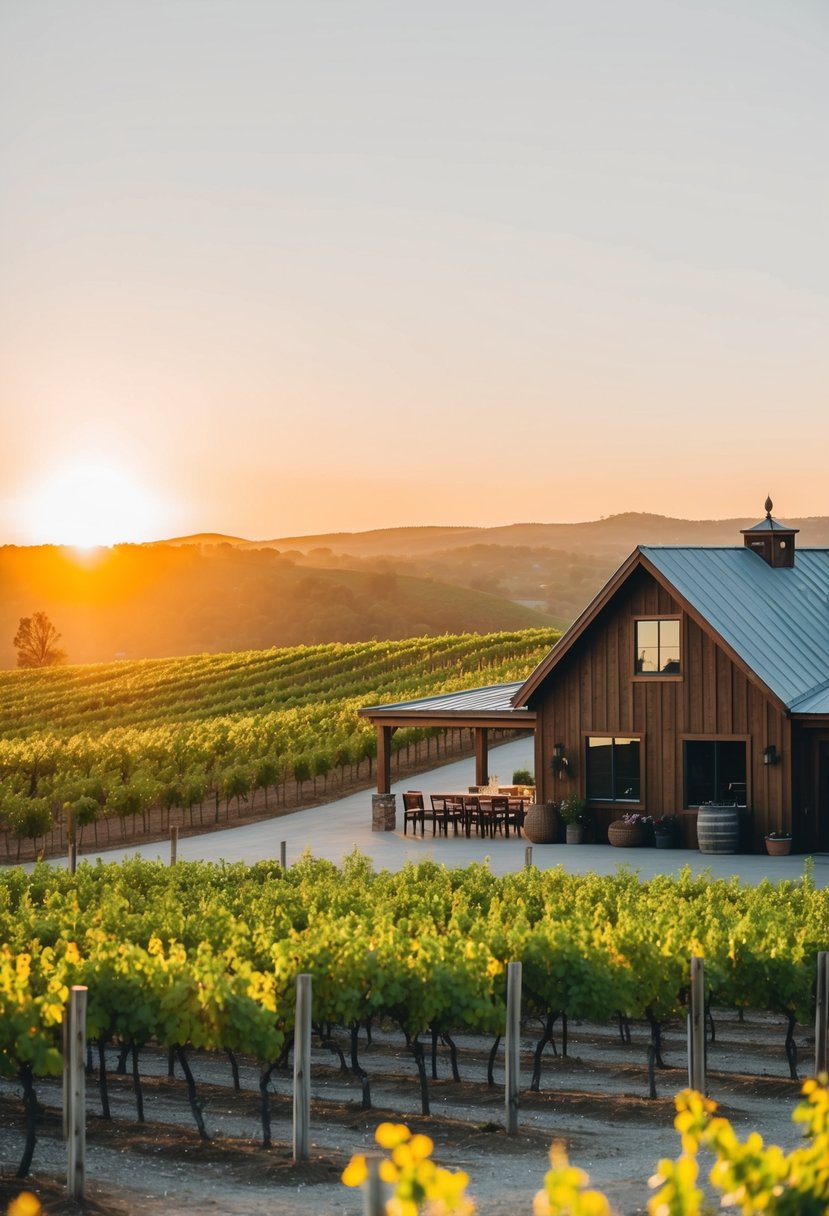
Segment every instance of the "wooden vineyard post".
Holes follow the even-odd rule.
[[[505,1060],[506,1068],[505,1091],[507,1135],[516,1135],[518,1130],[520,1054],[520,1033],[522,965],[519,961],[508,962]]]
[[[72,876],[76,873],[77,859],[77,848],[76,837],[75,816],[74,811],[70,806],[68,812],[67,825],[68,847],[68,853],[67,855],[69,872]]]
[[[178,834],[179,830],[178,825],[173,825],[171,828],[170,841],[170,866],[176,865],[177,859]]]
[[[367,1173],[367,1177],[363,1187],[363,1216],[385,1216],[386,1209],[385,1204],[384,1187],[379,1172],[380,1164],[383,1159],[382,1154],[375,1152],[369,1152],[365,1154]]]
[[[815,1045],[815,1076],[829,1072],[829,951],[819,951],[817,955]]]
[[[705,1036],[705,1007],[704,962],[703,957],[691,956],[688,1026],[688,1069],[689,1087],[701,1093],[706,1093]]]
[[[73,986],[70,991],[70,999],[64,1026],[64,1042],[66,1053],[64,1059],[64,1124],[67,1143],[67,1190],[70,1197],[78,1203],[84,1199],[86,1125],[86,1078],[85,1074],[86,1056],[86,1017],[88,989],[84,986]]]
[[[293,1158],[294,1162],[307,1160],[309,1155],[310,1097],[310,1060],[312,1012],[312,976],[304,973],[297,976],[294,1043],[294,1091],[293,1114]]]
[[[280,864],[283,869],[287,869],[287,842],[283,840],[280,843]]]

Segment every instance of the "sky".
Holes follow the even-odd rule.
[[[768,492],[781,519],[828,513],[829,355],[829,10],[823,0],[417,0],[2,0],[0,29],[0,543],[139,540],[211,530],[255,539],[405,525],[577,521],[633,510],[692,518],[759,517]]]

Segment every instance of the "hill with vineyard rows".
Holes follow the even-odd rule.
[[[525,678],[559,636],[553,630],[527,630],[509,633],[449,635],[384,642],[342,643],[180,658],[0,672],[0,827],[7,857],[19,855],[20,842],[41,840],[48,853],[63,849],[70,819],[97,844],[147,831],[152,814],[163,831],[173,822],[192,827],[226,822],[258,795],[273,810],[351,780],[369,779],[377,742],[372,726],[356,715],[361,706]],[[396,749],[419,747],[430,731],[400,730],[393,741]]]

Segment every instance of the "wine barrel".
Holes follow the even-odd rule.
[[[697,838],[700,852],[711,854],[723,854],[736,853],[738,845],[739,829],[738,809],[736,805],[709,804],[700,806],[697,819]]]

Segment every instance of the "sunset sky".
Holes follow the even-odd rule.
[[[209,529],[253,538],[412,524],[582,520],[634,509],[695,518],[759,515],[768,491],[781,518],[828,513],[829,253],[829,9],[823,0],[498,0],[162,0],[3,0],[0,12],[0,543],[139,540]]]

